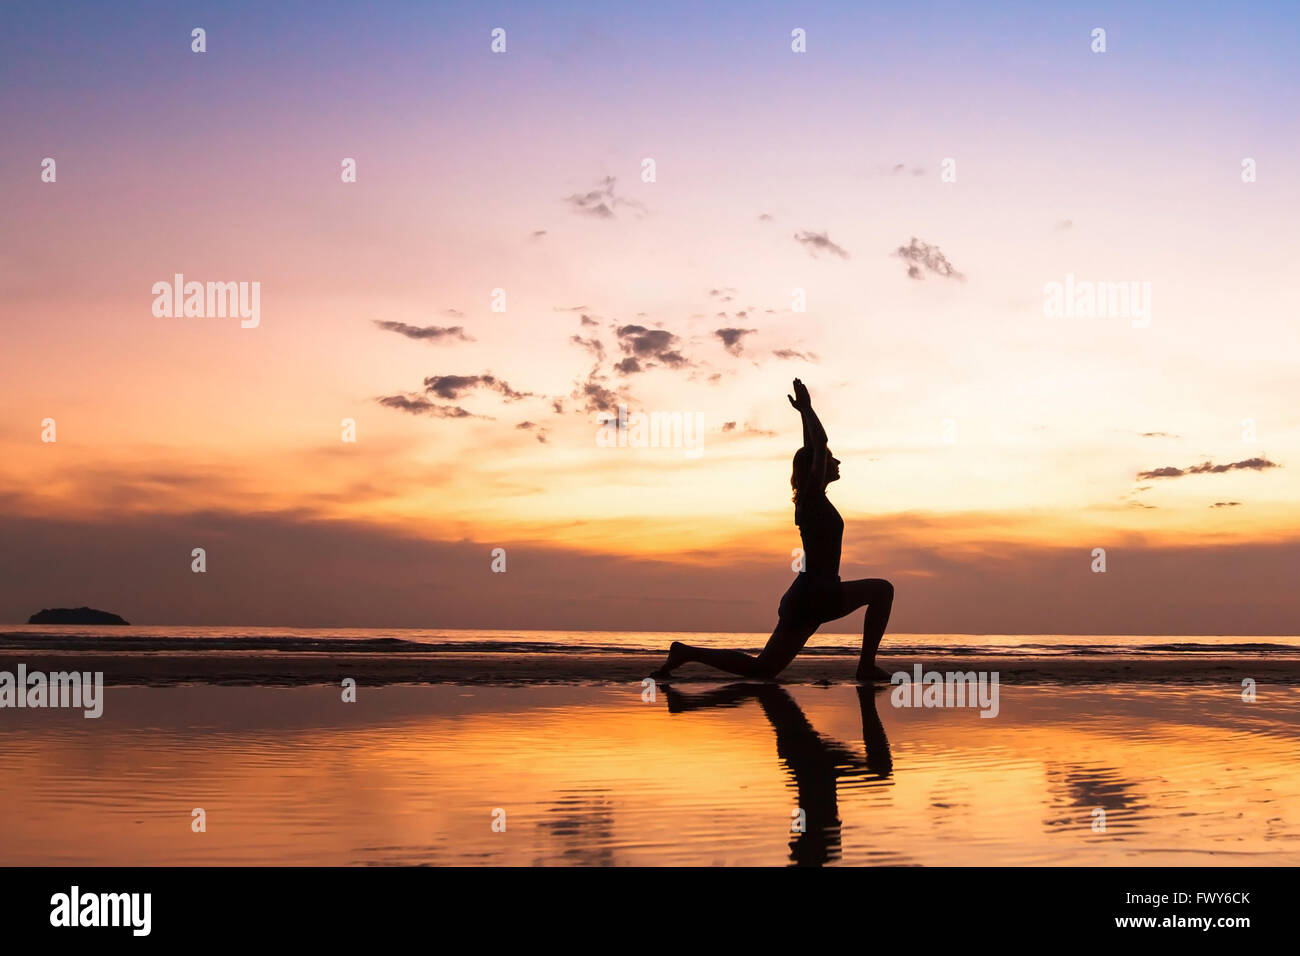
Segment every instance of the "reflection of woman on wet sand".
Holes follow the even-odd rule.
[[[839,461],[830,454],[825,431],[813,410],[807,388],[796,378],[790,404],[800,412],[803,423],[803,446],[795,453],[791,480],[796,522],[800,529],[806,566],[781,599],[778,623],[762,652],[756,657],[737,650],[711,649],[672,642],[666,663],[650,676],[662,680],[683,663],[698,662],[743,677],[773,678],[793,660],[819,626],[866,606],[862,651],[856,674],[859,681],[889,680],[889,675],[875,665],[875,656],[890,617],[894,588],[888,580],[876,578],[842,582],[838,577],[844,522],[825,494],[828,484],[840,478]]]
[[[684,694],[665,684],[664,691],[670,713],[681,713],[710,708],[735,706],[756,698],[776,733],[777,752],[796,786],[799,807],[806,815],[806,827],[790,844],[792,862],[798,865],[818,865],[840,858],[841,822],[838,814],[837,787],[838,778],[868,775],[886,779],[893,770],[888,741],[877,713],[872,687],[857,686],[866,753],[865,758],[836,741],[823,737],[812,726],[794,699],[780,685],[735,683],[703,694]]]

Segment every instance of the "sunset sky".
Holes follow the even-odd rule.
[[[1,17],[0,314],[0,621],[21,621],[41,607],[93,604],[143,623],[768,630],[791,569],[790,457],[802,438],[786,394],[795,375],[808,384],[844,473],[830,493],[847,522],[842,576],[895,580],[895,631],[1296,634],[1300,463],[1300,301],[1294,261],[1300,232],[1300,15],[1288,4],[1099,4],[1071,13],[1030,4],[965,5],[551,4],[212,4],[10,6]],[[261,319],[155,317],[151,287],[179,273],[194,281],[260,282]],[[598,447],[596,413],[613,406],[703,416],[703,449]],[[1045,316],[1046,283],[1076,281],[1151,283],[1151,321]],[[207,548],[209,573],[190,573],[191,548]],[[494,547],[507,549],[508,573],[490,572]],[[192,28],[206,29],[207,52],[191,53]],[[1089,570],[1097,547],[1107,549],[1107,574]],[[356,159],[357,182],[341,182],[343,159]],[[41,182],[43,158],[57,161],[57,181]],[[793,29],[806,30],[807,53],[791,51]],[[341,441],[342,419],[356,420],[356,443]],[[496,27],[506,30],[506,53],[489,49]]]

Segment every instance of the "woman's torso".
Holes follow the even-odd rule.
[[[821,578],[838,578],[844,522],[825,494],[808,495],[796,508],[795,521],[799,525],[805,560],[805,574]]]

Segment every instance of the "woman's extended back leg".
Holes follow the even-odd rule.
[[[799,652],[816,629],[816,624],[798,624],[782,619],[774,630],[762,652],[755,656],[736,650],[706,648],[675,642],[670,647],[668,660],[663,667],[650,676],[662,679],[683,663],[699,662],[737,676],[768,679],[777,676]]]

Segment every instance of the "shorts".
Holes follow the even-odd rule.
[[[805,571],[798,576],[782,597],[778,611],[780,619],[792,622],[821,624],[839,617],[839,609],[842,603],[840,576],[809,575]]]

